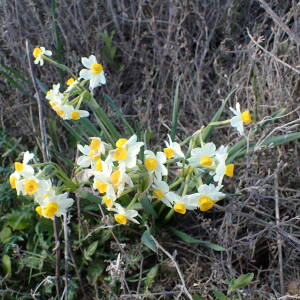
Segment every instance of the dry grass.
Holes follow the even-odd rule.
[[[93,54],[99,57],[103,46],[101,34],[104,30],[116,32],[113,41],[118,50],[117,64],[124,66],[121,71],[104,60],[109,83],[104,89],[117,102],[132,123],[139,119],[143,127],[159,133],[158,141],[163,139],[170,126],[174,93],[179,74],[184,74],[180,90],[179,138],[184,137],[208,122],[221,102],[233,88],[237,88],[234,99],[230,99],[230,107],[237,101],[254,111],[256,120],[260,120],[280,108],[286,108],[287,115],[277,120],[258,134],[263,138],[269,135],[299,131],[299,122],[293,120],[299,120],[300,90],[299,74],[282,64],[278,59],[299,70],[300,47],[265,11],[255,0],[154,1],[109,1],[57,1],[56,15],[57,27],[56,31],[49,1],[19,1],[3,0],[0,9],[1,31],[0,52],[2,63],[14,67],[28,75],[25,53],[25,39],[29,39],[31,45],[42,45],[54,51],[57,47],[56,36],[57,32],[61,42],[63,61],[75,68],[80,67],[78,57]],[[228,183],[228,191],[236,189],[242,195],[233,197],[224,203],[225,211],[215,210],[204,215],[193,213],[181,221],[181,229],[194,236],[223,245],[227,250],[222,255],[196,246],[190,247],[167,236],[162,243],[167,249],[177,249],[177,257],[184,274],[188,288],[202,290],[202,296],[215,288],[225,287],[225,279],[229,280],[241,273],[255,272],[255,281],[247,295],[240,295],[241,299],[276,299],[289,293],[295,294],[300,277],[299,272],[300,227],[299,214],[300,185],[299,144],[292,143],[287,145],[249,154],[246,159],[238,161],[237,182]],[[3,88],[1,95],[1,118],[3,128],[16,137],[23,136],[26,141],[33,143],[36,129],[36,103],[13,89],[7,88],[5,79],[0,77],[0,83]],[[300,32],[300,7],[297,1],[275,1],[268,1],[273,10],[294,33]],[[163,294],[161,290],[176,290],[177,275],[166,277],[162,271],[160,282],[153,287],[162,297],[155,295],[156,299],[173,299],[174,295]],[[50,86],[60,76],[57,71],[48,66],[40,71],[41,79]],[[237,134],[220,129],[215,136],[217,143],[237,140]],[[249,39],[247,28],[256,41],[261,35],[265,39],[259,43],[266,51],[262,50]],[[283,249],[282,263],[278,257],[281,242]],[[284,287],[280,286],[280,273],[283,273]],[[279,219],[276,224],[276,202],[278,207]],[[32,88],[29,84],[26,89],[32,94]],[[164,265],[168,271],[171,266]]]

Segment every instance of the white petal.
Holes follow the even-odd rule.
[[[159,163],[164,164],[166,161],[166,157],[165,153],[161,152],[157,152],[156,156]]]
[[[89,167],[91,162],[89,157],[85,156],[80,156],[77,160],[77,164],[82,167],[86,168]]]
[[[88,69],[90,69],[93,63],[91,59],[86,57],[82,57],[81,60],[81,61],[85,68],[86,67]]]
[[[89,116],[89,112],[84,110],[78,110],[80,117],[88,117]]]
[[[100,82],[100,77],[98,76],[92,75],[90,79],[90,88],[93,89],[101,85]]]
[[[90,80],[92,78],[92,74],[91,71],[86,69],[82,69],[79,74],[81,76],[79,77],[86,80]]]
[[[101,72],[99,75],[99,80],[101,84],[101,85],[105,85],[106,83],[106,79],[104,73],[105,72]]]

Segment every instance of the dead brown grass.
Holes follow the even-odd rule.
[[[57,46],[55,32],[58,32],[62,47],[63,61],[76,69],[80,64],[78,57],[93,54],[100,55],[103,44],[100,35],[105,29],[109,32],[116,31],[113,41],[118,50],[117,62],[123,66],[121,73],[105,62],[109,83],[104,89],[119,105],[131,121],[140,120],[143,127],[159,133],[158,141],[164,138],[170,125],[175,87],[179,74],[184,74],[180,90],[179,138],[186,136],[208,122],[224,98],[233,88],[237,88],[235,96],[230,102],[231,107],[236,101],[254,111],[256,122],[280,108],[286,108],[286,115],[259,133],[263,138],[270,134],[289,133],[299,130],[299,121],[286,126],[287,123],[299,119],[300,89],[299,74],[282,64],[277,58],[299,70],[300,47],[255,0],[153,1],[126,1],[122,0],[110,1],[57,1],[56,18],[58,31],[55,31],[49,1],[8,1],[3,1],[0,8],[1,38],[1,62],[28,74],[25,56],[25,38],[33,45],[41,45],[54,50]],[[261,152],[252,153],[238,162],[237,191],[242,195],[233,197],[224,203],[225,211],[213,211],[204,215],[190,214],[181,223],[181,229],[194,236],[223,245],[228,250],[221,254],[195,246],[191,247],[181,242],[163,242],[164,247],[177,250],[177,257],[190,289],[201,289],[204,295],[212,290],[225,288],[224,280],[229,280],[241,273],[255,272],[255,281],[246,295],[240,294],[240,299],[276,299],[294,291],[290,284],[299,281],[299,267],[300,231],[299,214],[300,186],[299,143],[294,143]],[[0,83],[3,87],[1,95],[1,114],[2,126],[15,137],[24,136],[27,142],[34,142],[36,118],[36,103],[7,86],[5,79],[1,76]],[[295,34],[300,32],[300,7],[296,0],[282,1],[267,1],[272,9]],[[154,291],[173,289],[178,279],[175,275],[167,278],[162,271],[160,280],[162,284],[156,284]],[[40,78],[50,86],[59,76],[57,71],[48,66],[40,71]],[[220,129],[215,138],[218,143],[237,141],[237,134]],[[256,41],[261,35],[265,39],[259,44],[267,51],[262,51],[250,39],[247,28]],[[278,241],[282,243],[283,251],[281,266],[278,257]],[[275,219],[276,196],[279,204],[279,221]],[[280,267],[284,282],[283,294],[279,283]],[[236,183],[228,183],[228,190],[235,190]],[[161,293],[156,299],[168,299],[167,294]],[[26,89],[32,94],[33,89],[29,84]],[[172,236],[163,240],[172,241]]]

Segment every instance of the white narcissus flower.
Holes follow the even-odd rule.
[[[97,137],[90,137],[91,142],[90,143],[90,150],[94,152],[95,153],[99,153],[101,155],[105,154],[106,150],[107,149],[111,146],[110,145],[102,141],[101,138]]]
[[[53,188],[51,180],[45,180],[43,183],[43,188],[38,189],[37,193],[34,194],[34,201],[38,203],[39,205],[43,205],[43,202],[44,204],[46,198],[53,197],[56,195],[55,189]]]
[[[174,211],[181,214],[185,214],[186,212],[186,210],[192,210],[197,208],[197,205],[195,200],[197,196],[197,194],[186,195],[184,196],[180,196],[174,192],[170,191],[172,192],[167,193],[166,196],[166,197],[173,206]]]
[[[241,112],[239,103],[236,103],[236,109],[234,109],[230,107],[230,109],[234,114],[235,116],[230,120],[231,126],[237,129],[240,134],[240,135],[244,135],[244,128],[243,124],[245,123],[246,124],[252,122],[251,115],[249,111],[247,110],[243,112]]]
[[[117,203],[115,203],[115,207],[110,210],[117,212],[115,213],[118,213],[114,215],[115,221],[120,224],[125,225],[126,225],[127,221],[128,220],[129,220],[137,224],[139,224],[139,222],[134,218],[138,216],[138,212],[135,210],[127,210]]]
[[[136,167],[137,156],[140,151],[140,149],[143,145],[145,143],[141,142],[137,142],[137,136],[133,134],[128,140],[124,138],[119,139],[116,143],[117,148],[111,151],[110,150],[110,155],[114,161],[118,161],[120,168],[126,169],[127,168],[131,169],[135,167]]]
[[[87,168],[91,166],[93,168],[94,168],[98,160],[100,160],[101,156],[101,152],[99,151],[93,151],[89,145],[81,146],[83,145],[78,144],[77,146],[79,151],[83,154],[82,156],[78,157],[77,162],[78,165],[84,168]],[[99,162],[99,170],[100,172],[102,168]]]
[[[46,94],[46,99],[51,101],[61,103],[61,101],[63,97],[63,93],[60,92],[60,85],[59,83],[57,84],[53,84],[52,90],[51,88]]]
[[[114,205],[115,205],[115,202],[117,198],[115,192],[112,190],[108,190],[106,194],[103,196],[102,197],[103,201],[106,206],[107,209],[110,210],[111,210]]]
[[[188,160],[191,166],[194,167],[213,167],[214,163],[213,159],[215,155],[216,148],[215,144],[210,142],[210,143],[205,144],[202,148],[198,147],[191,150],[191,156]]]
[[[72,105],[64,105],[60,107],[62,109],[64,113],[62,117],[65,120],[78,120],[81,118],[90,116],[88,111],[75,109]]]
[[[220,189],[224,186],[220,185],[216,186],[213,184],[203,184],[198,188],[198,192],[197,195],[198,199],[195,201],[199,202],[197,204],[201,211],[206,211],[212,208],[217,201],[226,196],[225,195],[224,193],[220,192]]]
[[[152,184],[153,192],[153,196],[158,200],[162,201],[166,206],[171,207],[172,207],[172,205],[166,196],[169,191],[169,187],[167,183],[166,182],[155,179],[153,185]]]
[[[33,55],[35,59],[34,62],[34,64],[40,64],[41,67],[44,64],[43,55],[48,56],[52,56],[52,51],[48,50],[47,50],[43,47],[38,47],[33,50]]]
[[[28,162],[34,158],[34,154],[27,151],[24,154],[22,163],[18,162],[14,162],[15,171],[15,175],[17,173],[21,176],[30,176],[34,175],[34,170],[32,166],[28,165]]]
[[[173,142],[169,134],[168,136],[169,142],[165,141],[165,143],[167,147],[165,149],[164,147],[164,152],[167,158],[167,159],[176,158],[180,158],[185,156],[181,150],[180,144],[176,142]]]
[[[82,69],[80,72],[80,78],[91,81],[89,85],[91,90],[101,85],[102,85],[106,84],[106,80],[105,78],[102,64],[98,63],[95,56],[90,54],[89,58],[85,57],[84,57],[80,60],[86,69]]]
[[[108,193],[110,194],[114,193],[114,190],[111,183],[110,176],[111,178],[112,169],[113,165],[111,164],[105,164],[105,162],[102,166],[102,170],[98,172],[94,172],[94,177],[93,188],[98,190],[100,194],[104,194]]]
[[[16,182],[16,190],[18,195],[22,194],[31,196],[41,192],[47,189],[49,185],[49,180],[43,180],[39,179],[35,176],[27,176],[29,177],[24,177],[24,178],[17,181]]]
[[[217,181],[219,186],[222,182],[223,178],[225,175],[231,177],[233,176],[234,170],[234,164],[227,164],[226,166],[226,160],[228,156],[228,146],[224,147],[222,144],[216,152],[215,159],[216,157],[217,166],[215,172],[215,174],[213,178],[216,183]]]
[[[126,185],[132,188],[133,183],[129,175],[125,173],[125,169],[120,167],[113,171],[112,167],[112,163],[108,161],[105,168],[104,166],[102,172],[94,172],[95,177],[94,178],[93,188],[98,190],[102,194],[106,193],[109,198],[114,198],[115,193],[118,198],[124,190]]]
[[[75,87],[76,87],[76,85],[80,82],[78,81],[71,77],[72,78],[69,78],[66,82],[66,83],[68,87],[65,92],[68,93]]]
[[[155,176],[157,180],[161,180],[162,176],[166,176],[168,175],[168,171],[164,164],[166,161],[166,157],[164,153],[162,152],[157,152],[156,155],[151,151],[146,149],[144,153],[145,157],[144,164],[149,173],[154,173]]]
[[[60,217],[61,215],[65,215],[67,211],[67,209],[73,205],[74,201],[72,198],[68,198],[68,193],[64,193],[64,194],[55,195],[51,195],[47,197],[46,196],[40,206],[36,207],[36,211],[39,215],[44,217],[46,218],[53,219],[56,215],[56,217]]]

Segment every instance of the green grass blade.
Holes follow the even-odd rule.
[[[263,141],[260,145],[265,146],[265,145],[270,146],[276,146],[284,144],[300,139],[300,132],[297,132],[293,133],[276,136],[271,137]]]
[[[51,149],[51,153],[55,156],[55,161],[59,162],[59,161],[65,165],[68,169],[73,169],[74,167],[74,161],[71,160],[62,154],[61,152],[54,149]]]
[[[178,237],[182,240],[187,243],[192,243],[201,244],[207,247],[217,251],[223,251],[226,249],[221,246],[210,242],[209,242],[201,240],[194,238],[191,236],[172,227],[168,228]]]
[[[107,95],[104,92],[103,97],[108,103],[111,107],[116,113],[123,123],[128,132],[128,135],[133,135],[135,132],[128,122],[127,121],[124,115],[121,110],[115,103],[112,98]]]
[[[86,144],[86,140],[75,131],[72,127],[72,126],[69,125],[68,122],[61,120],[61,123],[66,130],[79,142],[84,143],[82,144]]]
[[[179,106],[180,99],[179,98],[179,90],[180,82],[182,78],[183,75],[180,75],[176,84],[173,106],[172,118],[171,129],[171,139],[174,140],[176,135],[178,118]]]
[[[269,119],[260,124],[261,127],[263,127],[267,125],[273,121],[275,121],[273,120],[281,116],[285,113],[286,109],[284,108],[282,108],[272,114]]]
[[[92,97],[91,101],[87,102],[91,109],[94,113],[97,119],[97,121],[99,125],[103,132],[104,137],[111,143],[114,144],[120,138],[120,134],[119,132],[108,117],[106,113],[104,111],[94,99]]]
[[[296,132],[294,133],[280,135],[268,138],[258,145],[256,144],[258,143],[252,143],[249,145],[249,149],[247,150],[247,147],[245,146],[241,148],[230,157],[226,162],[229,163],[233,161],[234,159],[238,158],[243,157],[246,155],[247,151],[251,151],[254,150],[255,147],[260,146],[269,146],[273,147],[281,145],[298,140],[299,138],[300,140],[300,132]]]
[[[57,60],[60,64],[64,61],[62,45],[60,38],[59,32],[59,28],[57,24],[56,2],[56,0],[51,0],[51,13],[52,27],[52,31],[55,44],[56,53]],[[62,87],[64,84],[64,73],[60,68],[59,70],[60,78],[60,83]]]
[[[101,133],[95,126],[88,118],[79,118],[81,119],[77,121],[78,126],[76,127],[80,127],[83,131],[87,133],[89,137],[101,137]]]
[[[16,78],[20,79],[22,81],[27,84],[30,84],[30,81],[26,79],[26,77],[21,73],[12,67],[4,65],[5,64],[0,63],[0,66],[6,70],[12,73],[15,77]]]
[[[210,122],[210,123],[219,121],[220,118],[228,101],[231,97],[236,91],[236,89],[234,89],[230,91],[230,92],[225,99],[226,100],[223,100],[221,105],[217,112],[215,114],[212,118]],[[202,138],[204,142],[210,137],[215,127],[216,126],[209,126],[204,129],[202,134]]]
[[[34,97],[28,92],[27,92],[23,86],[15,81],[13,77],[10,76],[7,72],[3,71],[0,70],[0,74],[14,87],[18,89],[21,93],[27,97],[34,99]]]

